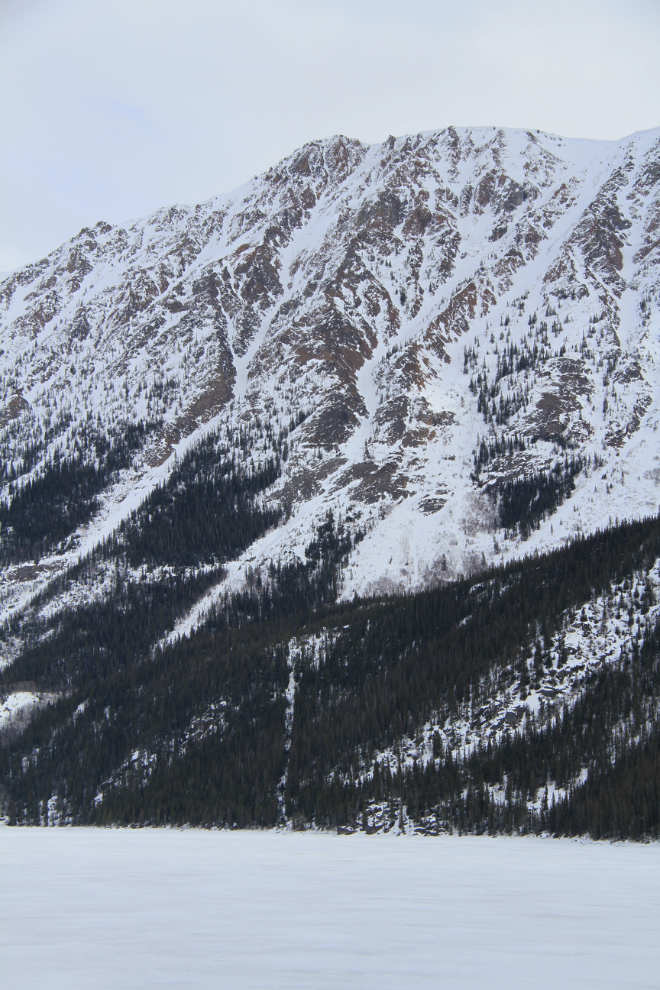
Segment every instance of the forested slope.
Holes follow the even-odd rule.
[[[146,823],[269,826],[290,822],[298,826],[528,831],[640,838],[658,835],[658,706],[660,683],[656,562],[660,556],[660,521],[656,518],[611,528],[545,556],[534,557],[418,594],[336,604],[336,575],[359,535],[329,516],[298,565],[275,566],[242,592],[217,597],[204,623],[184,638],[161,638],[176,617],[217,577],[217,567],[173,573],[163,580],[123,579],[119,563],[113,594],[58,618],[48,630],[26,629],[23,653],[3,674],[4,683],[29,681],[60,696],[58,702],[41,710],[21,736],[6,739],[0,753],[5,808],[11,822]],[[570,645],[574,628],[583,636],[587,611],[600,610],[598,636],[611,632],[609,654],[587,656]],[[121,560],[130,555],[134,537],[129,532]]]
[[[368,145],[340,136],[310,143],[234,192],[195,206],[166,208],[121,228],[98,222],[37,262],[0,279],[0,805],[11,822],[150,823],[529,831],[641,837],[657,834],[657,632],[659,605],[660,378],[660,129],[611,142],[585,142],[534,131],[452,127]]]

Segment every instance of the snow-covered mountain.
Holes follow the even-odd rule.
[[[283,520],[229,565],[225,585],[241,586],[248,566],[304,556],[304,548],[329,508],[366,532],[341,575],[343,597],[416,587],[476,571],[482,564],[548,548],[613,521],[656,513],[660,499],[660,387],[658,294],[660,290],[660,128],[613,142],[569,140],[539,132],[480,128],[451,128],[367,145],[342,137],[312,142],[235,192],[193,207],[171,207],[121,228],[98,222],[41,261],[13,273],[0,283],[0,453],[5,503],[53,462],[74,458],[97,469],[108,450],[121,450],[79,526],[33,560],[7,558],[2,589],[2,619],[26,607],[40,589],[114,530],[171,471],[185,450],[213,430],[238,458],[257,466],[277,452],[282,473],[264,499],[285,509]]]

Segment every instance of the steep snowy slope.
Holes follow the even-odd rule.
[[[258,466],[277,454],[282,475],[263,497],[284,510],[281,524],[253,544],[228,570],[228,583],[240,586],[249,567],[304,556],[304,547],[328,508],[366,531],[343,573],[343,594],[406,589],[472,572],[489,561],[549,547],[614,520],[655,513],[660,501],[658,298],[660,287],[660,129],[608,143],[568,140],[538,132],[452,128],[367,146],[342,137],[311,143],[234,193],[194,207],[172,207],[120,229],[100,222],[37,263],[0,282],[0,453],[5,503],[2,618],[28,605],[35,592],[112,531],[171,471],[186,447],[214,429],[245,464]],[[96,473],[76,488],[82,509],[65,508],[63,525],[30,554],[11,548],[15,492],[67,461]]]

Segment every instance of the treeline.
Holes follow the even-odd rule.
[[[22,484],[13,482],[9,485],[9,497],[0,503],[0,566],[28,560],[37,561],[65,540],[80,526],[86,523],[98,509],[98,495],[116,478],[118,471],[129,466],[136,451],[141,448],[147,436],[158,424],[141,422],[133,424],[127,423],[113,428],[109,435],[81,431],[82,447],[78,445],[70,456],[50,458],[37,476]]]
[[[290,805],[290,814],[323,825],[360,825],[369,811],[394,825],[403,807],[412,823],[429,831],[453,831],[495,834],[516,832],[633,840],[660,838],[660,715],[659,636],[656,628],[648,630],[642,646],[590,679],[581,698],[545,722],[530,721],[523,731],[459,758],[438,748],[437,759],[405,769],[376,761],[371,776],[361,778],[356,765],[352,774],[322,776]],[[548,786],[560,789],[558,798],[548,796]],[[586,771],[583,783],[574,783]]]
[[[287,651],[289,632],[311,615],[316,605],[336,599],[337,566],[353,545],[350,534],[329,515],[307,548],[305,563],[274,565],[246,593],[225,594],[199,633],[153,650],[153,644],[220,576],[212,572],[190,577],[178,573],[155,583],[125,581],[117,571],[114,588],[107,598],[61,618],[55,628],[35,630],[20,659],[3,673],[2,681],[32,680],[67,693],[58,703],[38,715],[21,738],[0,749],[0,773],[12,800],[8,806],[11,820],[39,822],[52,795],[74,822],[87,823],[133,818],[124,806],[124,789],[131,791],[131,806],[140,820],[152,805],[137,782],[142,772],[129,761],[132,753],[141,747],[154,756],[149,776],[151,791],[170,787],[171,801],[148,813],[157,820],[206,820],[210,801],[221,801],[225,821],[270,824],[276,820],[278,805],[276,786],[282,773],[285,691],[288,682]],[[192,726],[219,697],[222,734],[212,718],[206,738],[197,741]],[[126,760],[129,764],[100,804],[93,798]],[[206,753],[207,746],[222,756],[218,763]]]
[[[475,481],[479,481],[479,474],[483,467],[487,467],[490,461],[505,456],[512,457],[515,452],[520,451],[524,452],[527,448],[524,438],[517,433],[509,436],[508,440],[502,432],[499,438],[495,432],[493,437],[477,439],[477,449],[473,459],[475,472],[474,473]]]
[[[167,565],[175,567],[192,566],[230,559],[281,520],[282,511],[278,504],[261,505],[257,497],[274,484],[281,474],[279,457],[269,458],[261,465],[247,465],[236,460],[235,454],[217,446],[218,438],[210,435],[189,451],[164,484],[152,492],[142,504],[120,528],[119,541],[133,567]],[[106,557],[116,551],[117,539],[103,545]]]
[[[587,466],[585,460],[579,454],[577,457],[565,458],[564,462],[557,461],[551,470],[505,482],[497,485],[498,510],[500,525],[511,534],[519,533],[523,539],[527,539],[533,530],[539,528],[542,521],[557,510],[575,489],[575,477]]]
[[[288,459],[290,436],[305,420],[307,414],[301,409],[284,424],[258,416],[212,433],[187,452],[165,484],[156,490],[121,528],[121,532],[104,545],[104,557],[116,556],[118,542],[128,554],[132,566],[195,566],[231,556],[281,519],[280,507],[257,500],[280,476],[282,463]],[[117,423],[105,429],[91,419],[71,427],[71,414],[65,413],[45,431],[37,424],[19,452],[0,460],[0,477],[9,481],[6,498],[0,501],[0,566],[31,560],[37,562],[46,554],[67,549],[66,540],[99,509],[99,495],[116,481],[119,470],[129,467],[151,433],[162,426],[162,419]],[[49,445],[68,429],[66,440],[45,463],[39,463]],[[34,469],[34,475],[24,484],[19,478]]]
[[[386,750],[396,755],[430,718],[439,725],[473,710],[533,672],[533,657],[586,602],[652,566],[660,554],[660,519],[625,524],[576,541],[560,550],[488,571],[476,579],[397,598],[336,604],[341,569],[357,536],[329,516],[308,546],[304,560],[251,572],[245,592],[219,597],[207,623],[190,637],[152,648],[174,606],[165,604],[148,631],[142,630],[144,604],[116,578],[115,609],[98,604],[71,614],[58,630],[27,644],[22,657],[2,673],[0,684],[26,679],[68,689],[59,702],[36,717],[23,735],[0,748],[0,772],[11,818],[18,823],[43,821],[48,800],[54,797],[59,820],[84,823],[135,822],[267,826],[283,819],[322,826],[359,825],[374,804],[382,804],[391,820],[405,812],[420,828],[499,832],[512,830],[639,837],[657,834],[657,773],[658,631],[651,627],[629,653],[591,679],[579,701],[550,719],[530,720],[521,731],[466,756],[442,751],[441,740],[427,766],[384,765],[378,755]],[[186,592],[185,584],[172,586],[170,603],[201,594],[202,583]],[[292,675],[295,683],[291,731],[287,739],[287,686]]]

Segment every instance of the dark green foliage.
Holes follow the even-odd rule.
[[[43,474],[34,480],[30,480],[14,493],[9,504],[3,503],[0,509],[2,564],[29,559],[37,559],[87,521],[98,508],[96,496],[103,486],[99,471],[95,465],[84,464],[80,458],[49,463]]]
[[[50,551],[88,520],[98,508],[97,496],[115,479],[118,471],[129,466],[133,455],[142,445],[147,435],[157,424],[140,422],[136,424],[124,424],[114,428],[109,437],[83,431],[81,435],[82,444],[72,456],[49,461],[38,475],[22,485],[10,485],[10,500],[0,503],[0,565],[39,558]],[[23,459],[31,463],[29,450]]]
[[[171,474],[166,484],[153,492],[120,530],[129,561],[133,566],[166,564],[173,566],[196,566],[203,562],[230,559],[260,536],[269,527],[277,524],[283,513],[277,505],[261,507],[255,497],[271,486],[280,475],[279,461],[271,458],[261,467],[248,471],[233,458],[220,459],[212,438],[194,448]]]
[[[555,835],[578,835],[589,834],[593,839],[660,839],[660,725],[656,724],[653,732],[642,741],[630,746],[619,756],[614,765],[610,762],[602,763],[590,770],[586,782],[572,789],[569,795],[552,807],[546,817],[547,826]]]
[[[507,456],[511,457],[516,451],[523,451],[527,449],[524,439],[517,434],[511,436],[507,439],[502,432],[499,438],[495,435],[486,442],[486,438],[478,439],[477,450],[474,456],[475,475],[477,479],[480,471],[492,461],[498,458]]]
[[[67,687],[67,694],[0,750],[0,771],[16,822],[43,821],[44,800],[57,796],[63,820],[100,823],[165,822],[252,826],[274,825],[283,811],[292,822],[332,826],[362,823],[372,802],[378,802],[390,823],[403,811],[422,828],[496,832],[516,830],[636,838],[658,835],[658,767],[659,635],[652,627],[630,654],[591,678],[577,704],[469,755],[445,752],[438,736],[431,762],[409,768],[373,764],[378,751],[394,751],[429,718],[445,725],[446,719],[477,708],[518,679],[538,644],[557,632],[562,616],[652,565],[660,554],[660,519],[625,524],[574,542],[562,550],[495,569],[475,578],[403,598],[335,604],[338,575],[355,538],[329,516],[307,549],[305,561],[251,574],[246,591],[220,598],[206,625],[188,638],[154,649],[153,644],[214,578],[172,576],[154,584],[125,582],[118,567],[112,600],[72,612],[48,638],[28,637],[22,657],[2,674],[4,683],[20,680]],[[286,691],[291,670],[296,681],[291,735],[286,739]],[[537,801],[549,784],[569,789],[560,801]],[[639,612],[649,611],[650,585],[639,599]]]
[[[584,469],[585,463],[581,456],[566,458],[563,464],[558,461],[550,471],[524,477],[498,486],[500,525],[510,531],[519,530],[525,540],[534,528],[538,528],[540,521],[555,511],[568,498],[575,488],[575,476]]]
[[[285,654],[281,647],[249,649],[249,639],[233,637],[221,644],[216,637],[206,637],[207,657],[202,665],[195,649],[187,665],[187,643],[169,656],[157,657],[156,666],[167,679],[169,690],[161,703],[160,720],[166,741],[155,747],[155,759],[147,781],[140,772],[129,770],[91,815],[92,822],[141,821],[250,826],[274,826],[278,819],[278,785],[284,769],[284,692],[288,676]],[[201,711],[199,734],[193,745],[187,745],[190,726],[177,718],[176,706],[183,713],[194,711],[195,692],[204,687],[209,697],[222,698],[222,705],[207,721]],[[153,715],[145,724],[152,734],[146,740],[153,740]],[[182,679],[178,674],[183,668],[186,672]]]
[[[20,659],[5,674],[5,680],[34,680],[67,690],[69,695],[35,719],[21,739],[4,750],[3,776],[19,809],[19,820],[35,820],[30,794],[58,794],[75,821],[137,820],[141,815],[158,821],[251,824],[275,824],[278,812],[277,786],[284,766],[284,691],[289,680],[282,634],[294,618],[303,619],[316,604],[336,597],[337,564],[350,548],[351,540],[329,515],[308,549],[307,564],[273,567],[260,588],[226,597],[200,634],[154,651],[151,646],[219,575],[213,572],[193,577],[173,576],[158,583],[124,581],[118,570],[111,600],[86,607],[64,617],[44,640],[34,631]],[[146,794],[138,785],[140,774],[131,772],[131,753],[142,747],[154,755]],[[92,802],[99,788],[127,760],[129,764],[101,806]],[[24,769],[21,752],[39,751],[29,768]],[[193,727],[197,718],[208,727],[198,738]],[[219,698],[222,704],[208,720],[205,714]]]

